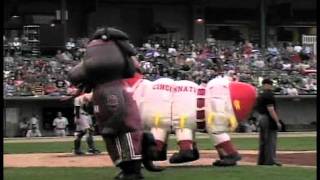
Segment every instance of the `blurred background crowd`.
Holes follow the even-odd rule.
[[[275,86],[275,94],[288,95],[317,94],[317,83],[316,72],[317,62],[316,57],[311,47],[290,43],[270,43],[266,49],[261,49],[255,44],[248,42],[217,41],[212,38],[208,38],[206,43],[196,43],[191,40],[170,40],[172,41],[150,39],[140,47],[136,47],[141,68],[145,78],[151,80],[155,80],[162,77],[168,77],[177,80],[188,80],[193,81],[199,84],[204,84],[216,77],[223,77],[227,76],[233,80],[250,83],[259,88],[260,88],[262,79],[266,77],[273,79]],[[23,38],[15,38],[12,40],[8,40],[4,37],[3,45],[4,49],[3,73],[4,79],[4,96],[60,96],[67,95],[67,92],[71,85],[67,77],[67,72],[74,66],[81,61],[85,52],[85,48],[88,38],[80,38],[75,40],[70,38],[63,50],[58,50],[55,56],[51,57],[40,56],[36,57],[30,55],[28,48],[24,43]]]

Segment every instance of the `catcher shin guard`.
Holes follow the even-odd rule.
[[[199,152],[196,146],[196,144],[193,140],[193,131],[190,129],[177,129],[176,132],[178,143],[180,149],[178,153],[174,153],[170,159],[170,163],[181,163],[193,161],[199,159]]]
[[[215,148],[217,149],[219,156],[220,160],[215,161],[213,164],[215,166],[232,166],[236,165],[237,161],[241,160],[241,157],[235,147],[230,140],[230,136],[226,133],[221,133],[223,134],[215,135],[217,134],[212,134],[212,136],[216,143],[215,144]]]
[[[88,132],[86,140],[89,148],[88,152],[90,153],[97,154],[101,153],[97,148],[96,150],[95,144],[93,138],[92,132]],[[89,129],[88,131],[90,131]]]
[[[157,150],[156,145],[157,145],[155,140],[152,134],[147,132],[145,132],[143,133],[142,146],[142,162],[145,168],[150,171],[155,172],[162,171],[163,169],[163,168],[155,166],[152,161],[156,158],[158,153]]]
[[[79,132],[81,133],[77,133],[76,138],[74,141],[74,154],[78,155],[82,155],[84,154],[81,150],[81,139],[84,134],[85,133]]]

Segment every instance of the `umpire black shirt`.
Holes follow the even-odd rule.
[[[260,94],[257,100],[257,102],[256,109],[258,113],[262,114],[267,115],[271,118],[271,117],[268,111],[267,106],[272,105],[273,105],[276,110],[276,104],[273,92],[271,91],[273,90],[264,90],[263,93]]]

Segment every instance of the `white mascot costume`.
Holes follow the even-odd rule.
[[[141,80],[133,86],[134,96],[139,108],[141,117],[144,122],[146,129],[151,131],[156,141],[156,151],[154,160],[167,160],[166,156],[168,135],[172,132],[175,132],[180,150],[170,158],[170,163],[182,163],[197,160],[199,156],[195,141],[195,131],[203,131],[204,129],[208,132],[219,155],[220,159],[214,162],[213,165],[220,166],[234,166],[241,157],[230,140],[230,136],[226,132],[234,131],[238,125],[238,121],[246,120],[254,105],[256,97],[256,89],[252,86],[248,84],[239,82],[233,82],[226,78],[219,78],[209,81],[206,87],[200,86],[193,82],[184,80],[180,81],[175,81],[168,78],[161,78],[155,81]]]
[[[240,160],[241,157],[233,144],[230,139],[230,136],[225,132],[231,132],[235,130],[238,125],[238,122],[246,120],[251,112],[255,103],[256,95],[256,89],[252,86],[248,84],[244,83],[231,81],[227,78],[217,78],[212,80],[207,84],[206,91],[206,101],[205,105],[206,117],[206,128],[216,149],[217,149],[220,159],[213,163],[214,166],[231,166],[236,165],[236,162]]]
[[[189,81],[177,81],[167,78],[162,78],[152,82],[144,79],[136,89],[134,95],[134,99],[137,101],[142,120],[144,121],[146,129],[150,129],[155,139],[157,145],[158,155],[157,160],[166,160],[166,152],[168,136],[172,131],[175,132],[180,149],[179,153],[174,154],[170,159],[170,163],[181,163],[195,160],[199,158],[199,154],[194,141],[194,133],[197,127],[196,121],[197,98],[198,86],[196,83]]]

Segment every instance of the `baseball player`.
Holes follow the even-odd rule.
[[[62,113],[60,112],[58,112],[58,117],[55,118],[53,122],[54,130],[55,128],[55,134],[56,136],[65,137],[66,135],[66,128],[68,125],[69,124],[67,118],[62,116]]]
[[[28,125],[29,129],[26,134],[26,137],[41,137],[42,135],[39,129],[39,121],[36,115],[32,115],[31,119],[29,120]]]
[[[75,134],[76,138],[74,141],[74,152],[76,155],[80,155],[84,154],[81,150],[81,140],[84,135],[86,135],[86,141],[88,145],[89,149],[87,153],[98,154],[101,152],[95,148],[95,146],[93,138],[93,132],[94,130],[92,126],[92,120],[91,115],[85,110],[86,104],[87,106],[90,100],[91,100],[92,94],[91,92],[90,94],[86,94],[79,96],[74,100],[75,112],[75,116],[76,132]]]

